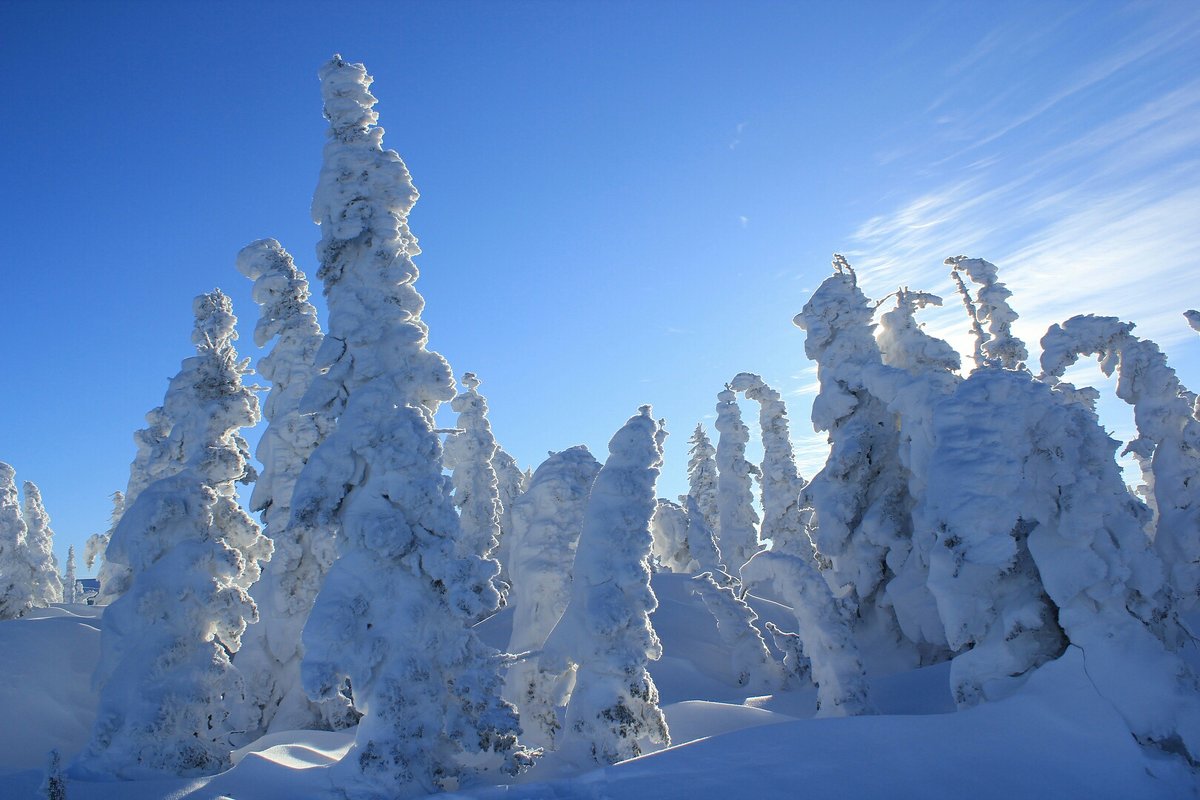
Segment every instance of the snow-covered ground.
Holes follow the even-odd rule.
[[[737,686],[713,619],[693,590],[690,576],[658,573],[652,584],[661,604],[651,618],[665,649],[662,659],[650,665],[672,736],[672,746],[607,768],[577,773],[547,757],[511,786],[485,786],[443,795],[449,798],[610,798],[624,800],[733,797],[776,798],[1070,798],[1111,799],[1200,797],[1200,781],[1178,761],[1137,745],[1122,719],[1089,681],[1084,652],[1072,645],[1062,658],[1041,668],[1013,696],[956,713],[950,693],[949,663],[901,673],[872,675],[871,690],[879,715],[814,719],[814,689],[748,698]],[[37,798],[49,749],[58,748],[67,763],[86,743],[97,704],[90,677],[98,656],[102,608],[74,605],[40,610],[0,627],[0,743],[0,799]],[[327,767],[343,756],[355,738],[353,732],[296,731],[271,734],[235,752],[233,768],[213,777],[112,783],[68,782],[70,800],[304,800],[328,797]],[[507,609],[476,627],[484,641],[500,648],[507,643],[511,626]],[[752,604],[762,619],[786,623],[791,610],[757,598]],[[1194,645],[1187,651],[1194,665],[1199,660]]]

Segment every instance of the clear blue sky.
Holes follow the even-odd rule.
[[[423,196],[409,219],[425,250],[418,260],[432,344],[456,369],[480,374],[498,439],[526,467],[550,451],[585,442],[602,458],[609,435],[642,403],[651,402],[672,431],[661,494],[683,490],[686,438],[696,421],[712,417],[716,391],[739,370],[756,371],[786,393],[806,470],[818,448],[807,420],[814,376],[791,318],[827,273],[831,251],[847,252],[869,296],[881,297],[902,284],[941,293],[948,301],[930,325],[965,345],[965,322],[941,260],[962,252],[999,263],[1032,351],[1047,324],[1084,311],[1121,315],[1164,345],[1187,384],[1200,389],[1200,342],[1179,313],[1200,303],[1200,7],[1193,2],[1105,3],[258,3],[0,3],[4,101],[0,341],[8,358],[0,411],[0,458],[41,486],[58,535],[58,558],[106,523],[109,492],[125,488],[134,432],[189,352],[191,298],[218,285],[231,295],[243,324],[242,353],[258,358],[249,336],[258,312],[232,259],[253,238],[277,237],[311,275],[318,232],[308,214],[325,134],[315,70],[336,51],[372,72],[386,144],[403,155]]]

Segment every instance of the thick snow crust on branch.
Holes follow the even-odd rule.
[[[458,415],[456,425],[459,431],[448,436],[444,448],[445,467],[451,471],[451,479],[454,490],[454,504],[459,510],[461,530],[459,544],[460,553],[489,557],[499,544],[501,511],[498,480],[492,461],[498,449],[487,416],[487,402],[478,390],[481,381],[469,371],[462,376],[464,391],[460,391],[451,402],[451,407]]]
[[[611,438],[607,462],[597,475],[588,502],[575,559],[570,603],[544,646],[543,666],[563,673],[572,664],[577,670],[558,746],[568,760],[583,764],[610,764],[640,755],[645,742],[669,744],[667,724],[658,704],[658,691],[645,665],[661,656],[662,648],[648,617],[658,604],[650,585],[651,520],[655,507],[655,484],[662,462],[661,430],[650,415],[650,406],[644,406]]]
[[[53,553],[53,532],[50,526],[50,518],[44,506],[40,491],[34,483],[26,480],[23,485],[23,504],[22,511],[26,526],[25,551],[32,582],[32,599],[35,607],[47,607],[51,604],[63,602],[63,588],[56,558]]]
[[[772,549],[804,557],[811,557],[813,546],[805,528],[800,505],[800,497],[804,484],[797,467],[790,437],[790,430],[786,407],[778,391],[767,385],[760,376],[750,373],[739,373],[732,382],[731,387],[759,404],[763,455],[761,489],[763,517],[760,535],[762,539],[772,541]]]
[[[15,481],[15,470],[6,463],[0,462],[0,620],[20,618],[34,607],[34,581],[26,554],[26,524],[22,516],[20,502]]]
[[[251,389],[241,383],[247,365],[239,360],[232,344],[236,336],[229,299],[218,291],[196,298],[195,356],[186,359],[168,388],[163,407],[175,422],[169,438],[183,458],[183,469],[148,485],[126,509],[109,542],[107,559],[132,571],[131,587],[106,610],[96,682],[100,687],[100,703],[91,740],[75,764],[79,775],[91,777],[144,778],[157,775],[200,775],[229,767],[229,735],[240,726],[241,687],[229,660],[256,609],[246,590],[259,573],[259,560],[269,558],[272,546],[237,502],[235,483],[249,477],[245,443],[237,431],[258,421],[258,402]]]
[[[957,371],[961,366],[961,358],[958,352],[944,340],[931,336],[924,332],[915,318],[916,311],[929,306],[941,306],[943,302],[941,297],[930,293],[902,288],[895,293],[897,307],[880,315],[880,322],[876,336],[884,364],[904,370],[916,375],[939,371]]]
[[[706,572],[695,576],[693,590],[700,598],[715,619],[719,635],[730,652],[732,674],[737,684],[752,693],[762,694],[780,691],[786,681],[781,665],[771,655],[760,631],[753,625],[759,617],[729,586],[723,585],[710,573]]]
[[[1197,396],[1183,387],[1156,343],[1132,335],[1133,323],[1121,323],[1117,318],[1081,315],[1051,327],[1043,338],[1041,364],[1044,377],[1056,382],[1080,355],[1095,355],[1105,375],[1117,374],[1117,396],[1133,407],[1138,436],[1125,447],[1141,463],[1149,490],[1147,499],[1154,514],[1153,525],[1154,546],[1167,569],[1168,588],[1173,606],[1185,613],[1200,604],[1200,421],[1193,415]]]
[[[512,582],[509,605],[512,609],[513,628],[507,652],[519,654],[540,650],[567,607],[571,597],[572,573],[577,544],[583,527],[584,514],[591,489],[601,465],[582,444],[551,455],[536,470],[527,490],[515,502],[511,510],[509,574]],[[532,746],[553,749],[555,736],[560,727],[555,709],[561,705],[562,671],[540,670],[537,657],[530,657],[511,666],[505,680],[504,696],[518,707],[525,741]]]
[[[771,584],[778,596],[793,609],[803,650],[810,660],[812,677],[818,688],[817,717],[846,716],[874,713],[867,680],[847,615],[809,559],[768,551],[759,554],[743,567],[743,581],[750,585]]]
[[[327,530],[339,554],[327,575],[303,632],[302,684],[314,701],[338,701],[352,684],[355,708],[363,714],[352,750],[330,773],[345,798],[412,797],[467,783],[483,773],[514,773],[531,761],[518,741],[514,708],[500,699],[499,654],[482,644],[468,625],[498,604],[495,561],[455,553],[461,529],[442,470],[443,452],[433,426],[432,412],[455,393],[448,363],[426,348],[427,328],[420,318],[423,302],[414,285],[418,273],[411,257],[420,252],[406,218],[418,195],[398,154],[384,150],[365,67],[335,57],[319,71],[330,132],[312,211],[323,232],[318,248],[330,325],[317,359],[321,373],[307,392],[301,407],[337,415],[337,427],[314,452],[296,484],[290,526]]]
[[[250,509],[261,513],[265,534],[274,541],[275,550],[253,592],[260,620],[249,628],[234,663],[245,680],[248,739],[272,730],[342,728],[358,720],[344,701],[314,705],[302,690],[300,679],[300,633],[333,556],[333,544],[326,530],[289,525],[293,491],[305,463],[335,424],[327,413],[300,414],[299,403],[315,376],[315,357],[323,338],[305,274],[297,268],[291,255],[274,238],[251,242],[239,252],[236,263],[239,272],[254,282],[253,297],[261,309],[253,338],[260,348],[275,340],[273,350],[257,363],[257,372],[272,383],[263,410],[268,423],[255,452],[263,468],[250,499]]]
[[[719,522],[717,530],[719,547],[731,574],[736,576],[741,566],[762,548],[758,533],[759,519],[754,507],[751,475],[752,467],[744,456],[749,438],[749,430],[742,420],[735,393],[729,387],[718,393],[716,428],[719,434],[715,460],[718,468],[717,495]]]

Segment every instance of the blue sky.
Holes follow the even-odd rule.
[[[325,134],[315,70],[334,52],[368,65],[387,145],[403,155],[422,194],[409,222],[425,250],[418,260],[432,343],[456,369],[480,374],[497,438],[527,467],[550,451],[585,442],[602,458],[608,438],[641,403],[651,402],[672,432],[660,494],[683,491],[686,439],[697,420],[711,422],[717,390],[739,370],[757,371],[785,393],[807,476],[821,448],[807,421],[814,375],[791,319],[826,274],[832,251],[847,253],[867,294],[881,298],[901,284],[940,293],[947,305],[926,317],[931,328],[966,348],[966,323],[941,260],[962,252],[998,263],[1031,351],[1048,324],[1085,311],[1119,315],[1162,344],[1187,385],[1200,389],[1200,342],[1179,313],[1200,305],[1200,9],[1195,3],[352,3],[97,3],[0,3],[4,104],[0,339],[8,356],[0,413],[0,458],[41,486],[58,535],[58,556],[106,524],[109,492],[125,487],[135,431],[189,351],[191,298],[218,285],[232,296],[242,323],[241,351],[257,359],[249,334],[259,313],[232,261],[239,248],[258,237],[277,237],[311,275],[318,232],[308,214]],[[1108,402],[1111,428],[1128,430],[1128,412]]]

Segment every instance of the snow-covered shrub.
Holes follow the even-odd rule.
[[[866,677],[847,615],[809,559],[771,551],[759,554],[742,568],[743,580],[750,585],[769,584],[783,601],[792,608],[798,627],[797,633],[804,653],[810,660],[812,677],[818,689],[817,716],[846,716],[874,713]]]
[[[513,585],[508,602],[512,610],[512,632],[507,651],[516,654],[540,650],[570,601],[572,570],[589,494],[601,465],[582,444],[551,455],[536,469],[528,488],[512,506],[512,528],[508,539],[510,547],[509,574]],[[525,740],[532,746],[553,748],[555,734],[560,727],[555,710],[560,704],[562,671],[540,670],[537,657],[529,657],[511,666],[506,676],[504,696],[518,707]]]
[[[778,391],[771,387],[758,375],[744,372],[734,377],[731,387],[759,404],[761,433],[763,446],[763,462],[761,466],[761,498],[763,513],[760,537],[772,542],[772,549],[804,557],[811,557],[813,546],[806,531],[800,504],[800,497],[804,484],[797,467],[791,441],[786,407]]]
[[[772,657],[760,632],[754,624],[758,617],[746,602],[738,597],[730,587],[721,585],[710,572],[695,576],[693,589],[716,620],[717,628],[722,641],[730,650],[731,668],[737,685],[746,688],[748,692],[763,693],[774,692],[783,688],[785,676],[779,663]]]
[[[257,363],[257,372],[272,383],[263,410],[268,423],[255,452],[263,467],[250,499],[250,510],[260,512],[265,534],[274,541],[274,554],[252,590],[260,620],[249,628],[234,662],[245,682],[248,738],[271,730],[344,728],[358,719],[344,699],[318,705],[309,701],[300,684],[301,631],[333,556],[333,545],[328,530],[289,525],[293,490],[306,461],[335,425],[333,419],[325,413],[300,414],[299,402],[315,376],[314,361],[323,339],[305,274],[297,268],[291,255],[274,239],[262,239],[242,248],[235,263],[240,273],[254,281],[253,296],[261,311],[254,333],[256,346],[263,347],[275,339],[273,350]]]
[[[499,654],[482,644],[469,624],[498,603],[495,562],[455,552],[461,529],[442,470],[443,452],[433,426],[432,412],[455,393],[448,363],[426,347],[428,328],[420,318],[423,300],[415,288],[417,244],[406,219],[418,195],[400,155],[384,149],[365,67],[334,57],[319,73],[330,132],[312,212],[323,233],[318,248],[330,325],[316,360],[320,372],[301,401],[302,410],[325,411],[337,417],[337,427],[312,454],[296,485],[290,525],[329,531],[339,556],[330,568],[303,632],[302,684],[314,701],[334,701],[352,685],[355,708],[363,714],[352,750],[330,771],[336,787],[347,798],[414,797],[468,782],[483,773],[514,773],[529,762],[529,754],[518,742],[514,708],[500,699]]]
[[[250,474],[239,429],[258,422],[258,399],[241,381],[247,370],[233,348],[235,319],[227,296],[216,292],[196,298],[195,356],[184,360],[180,373],[171,380],[163,405],[174,421],[170,441],[182,456],[182,470],[146,485],[124,512],[107,548],[107,561],[127,568],[133,576],[128,590],[105,611],[100,660],[95,677],[101,697],[91,740],[74,765],[82,776],[132,778],[160,775],[200,775],[222,770],[229,766],[230,734],[242,724],[237,714],[243,699],[230,659],[256,609],[246,590],[258,572],[258,561],[270,556],[270,544],[238,503],[235,484]]]
[[[746,445],[749,440],[749,430],[743,422],[734,392],[728,387],[718,394],[716,427],[719,435],[716,451],[716,461],[718,470],[717,499],[719,522],[716,531],[720,551],[731,574],[736,577],[741,566],[761,549],[758,530],[759,518],[754,508],[751,475],[754,470],[745,457]]]
[[[669,744],[667,724],[658,704],[658,691],[645,665],[661,656],[661,645],[648,617],[658,604],[650,585],[651,520],[655,507],[655,485],[662,461],[661,435],[646,405],[611,438],[608,458],[593,483],[576,552],[570,602],[546,643],[542,660],[553,672],[572,664],[575,668],[574,685],[566,710],[565,724],[556,744],[567,759],[582,764],[610,764],[639,755],[645,742]]]

